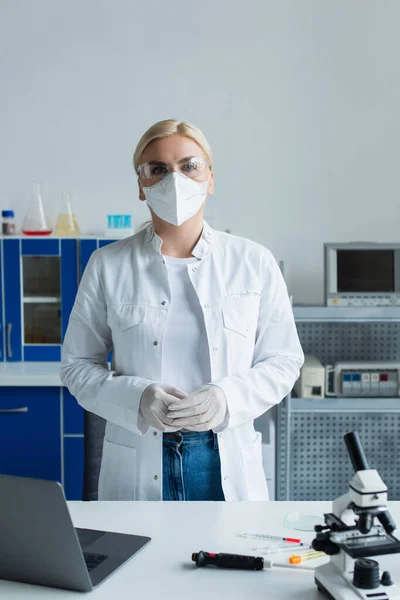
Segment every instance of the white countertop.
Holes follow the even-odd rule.
[[[331,504],[327,502],[202,502],[177,503],[173,502],[69,502],[69,508],[75,526],[139,534],[153,537],[151,543],[121,569],[102,584],[87,597],[94,600],[129,600],[141,599],[156,600],[175,600],[179,597],[191,600],[291,600],[321,600],[325,598],[316,589],[312,571],[296,571],[292,569],[275,568],[258,572],[218,569],[211,567],[197,568],[191,560],[192,552],[199,550],[257,555],[253,548],[262,542],[237,537],[242,531],[255,531],[279,535],[295,535],[311,541],[314,537],[312,532],[299,534],[283,526],[283,520],[286,514],[293,511],[319,516],[331,509]],[[84,598],[81,593],[50,589],[0,580],[0,597],[12,600]],[[392,578],[400,582],[399,554],[378,558],[382,568],[391,570]],[[400,523],[400,502],[394,502],[389,505],[393,518]]]
[[[0,362],[0,386],[53,386],[58,387],[62,386],[59,374],[61,362]]]

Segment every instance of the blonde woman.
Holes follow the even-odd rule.
[[[114,243],[94,252],[82,278],[65,339],[61,372],[62,380],[83,407],[107,420],[99,484],[99,500],[267,500],[268,494],[262,461],[261,435],[255,431],[253,421],[283,399],[297,379],[303,359],[285,283],[276,262],[270,252],[257,243],[213,230],[203,219],[206,198],[214,193],[214,177],[210,147],[203,133],[193,125],[171,119],[154,124],[140,139],[134,155],[134,167],[138,177],[139,198],[149,206],[152,224],[134,236]],[[113,352],[111,371],[106,361],[111,348]]]

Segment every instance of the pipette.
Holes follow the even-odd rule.
[[[314,552],[309,552],[299,555],[297,555],[293,554],[289,559],[289,563],[295,565],[301,564],[303,561],[319,559],[319,558],[323,558],[327,556],[324,552],[312,551]]]
[[[268,559],[264,559],[264,568],[271,568],[275,567],[284,568],[291,568],[295,570],[297,570],[314,571],[314,567],[306,566],[297,564],[285,563],[280,563],[273,561],[275,560]]]
[[[257,546],[251,549],[266,555],[274,554],[291,553],[295,550],[298,552],[303,552],[307,553],[313,547],[310,545],[306,545],[302,547],[294,547],[290,545],[282,545],[280,546]]]
[[[311,567],[288,563],[278,563],[270,559],[264,559],[261,557],[255,557],[242,555],[221,553],[210,553],[202,551],[192,553],[192,561],[195,562],[198,567],[203,567],[211,565],[219,568],[238,569],[251,570],[258,571],[267,568],[278,567],[312,571],[315,570]]]

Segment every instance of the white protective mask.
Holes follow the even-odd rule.
[[[176,226],[183,224],[198,213],[207,195],[208,184],[209,180],[202,182],[196,181],[180,173],[171,172],[160,181],[151,187],[142,187],[146,200],[147,204],[159,218]]]

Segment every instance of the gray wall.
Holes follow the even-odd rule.
[[[107,212],[130,212],[137,226],[148,216],[145,206],[139,204],[131,161],[132,150],[143,131],[156,120],[170,117],[192,121],[208,135],[215,153],[216,195],[210,200],[208,213],[211,225],[260,241],[287,263],[288,284],[296,302],[322,302],[322,245],[324,241],[370,240],[399,241],[397,219],[400,196],[399,172],[400,38],[398,31],[400,8],[399,0],[223,0],[138,2],[131,0],[2,0],[0,4],[0,208],[16,208],[20,222],[24,208],[24,197],[33,180],[42,181],[50,212],[57,213],[58,198],[64,188],[74,191],[75,209],[83,231],[103,231]]]

